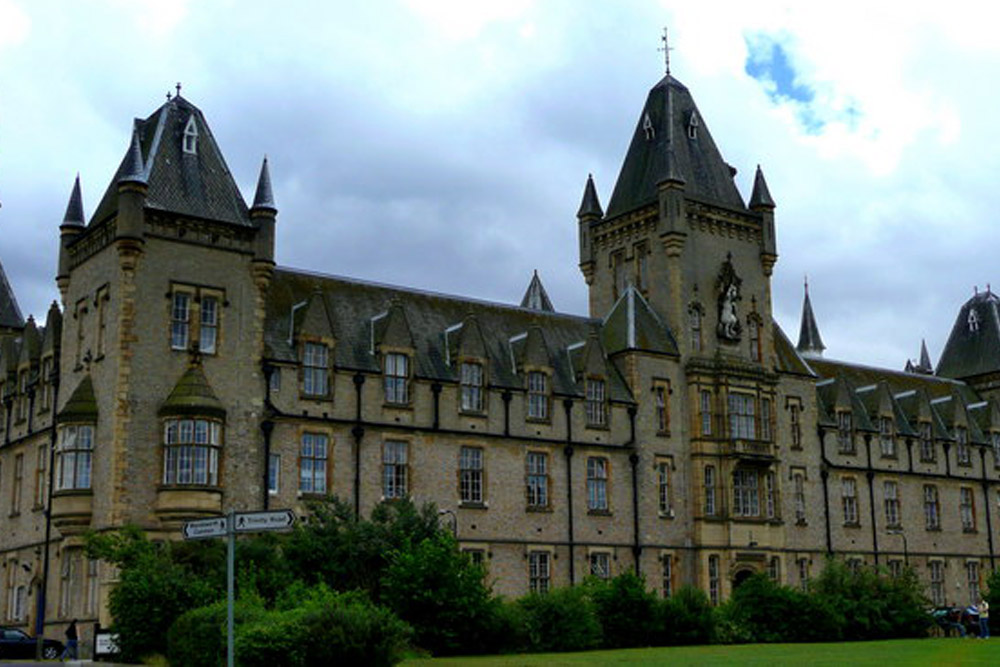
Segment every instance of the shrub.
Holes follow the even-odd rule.
[[[595,648],[601,644],[601,629],[593,602],[583,587],[571,587],[551,590],[548,594],[532,594],[520,599],[519,603],[525,615],[525,627],[530,651],[579,651]]]
[[[657,629],[657,597],[646,589],[644,579],[628,571],[608,581],[592,578],[587,580],[586,587],[594,604],[596,613],[602,628],[603,645],[610,648],[620,648],[648,646],[654,643]]]
[[[715,633],[715,618],[712,606],[707,595],[699,589],[691,586],[683,586],[672,597],[662,600],[658,606],[658,645],[704,644],[711,642]]]
[[[840,634],[836,616],[824,603],[822,599],[791,588],[779,585],[765,575],[759,574],[744,581],[733,593],[732,597],[719,611],[719,640],[727,643],[748,642],[764,643],[771,642],[791,642],[833,640]]]
[[[453,536],[440,532],[411,548],[403,548],[394,552],[381,584],[382,602],[415,629],[415,644],[436,654],[479,653],[491,649],[485,641],[491,634],[490,628],[496,621],[497,605],[484,581],[484,570],[472,563],[467,554],[460,553]]]
[[[374,604],[362,593],[334,593],[322,585],[305,594],[302,606],[265,613],[242,629],[238,635],[236,648],[239,663],[247,667],[302,666],[324,664],[362,664],[380,667],[393,665],[401,661],[412,629],[386,608]]]
[[[212,604],[185,612],[170,627],[167,637],[167,656],[172,664],[190,667],[215,667],[225,662],[227,651],[227,602],[223,600]],[[237,627],[246,625],[263,615],[264,611],[259,605],[238,601],[234,609],[234,620]]]

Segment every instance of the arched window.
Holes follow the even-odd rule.
[[[183,152],[189,154],[197,154],[198,131],[194,116],[192,115],[185,126],[183,134]]]

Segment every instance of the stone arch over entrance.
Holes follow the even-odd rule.
[[[746,580],[756,573],[756,570],[748,566],[743,566],[736,569],[732,576],[732,586],[734,590],[744,583]]]

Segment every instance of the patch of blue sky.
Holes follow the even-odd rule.
[[[797,73],[783,45],[773,36],[761,34],[746,37],[748,52],[745,70],[750,76],[765,84],[769,95],[775,101],[780,101],[780,98],[789,99],[804,104],[809,104],[816,96],[812,88],[798,80]]]

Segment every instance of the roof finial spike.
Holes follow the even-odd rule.
[[[665,26],[661,38],[662,45],[658,50],[664,53],[665,69],[666,75],[670,76],[670,51],[673,49],[669,46],[668,35],[668,30]]]
[[[176,97],[180,97],[181,90],[182,86],[180,82],[177,82],[175,86],[176,92]]]

